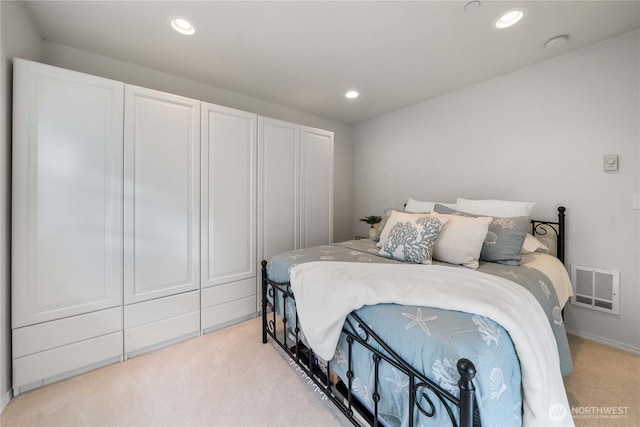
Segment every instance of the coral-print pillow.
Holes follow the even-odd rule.
[[[399,212],[392,213],[381,235],[378,246],[381,247],[379,254],[384,256],[411,263],[426,264],[431,264],[434,246],[443,227],[447,220],[423,214],[414,214]]]

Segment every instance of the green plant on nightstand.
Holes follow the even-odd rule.
[[[377,234],[377,230],[379,225],[382,220],[382,216],[373,215],[369,215],[371,216],[364,217],[359,220],[360,221],[364,222],[370,225],[369,236],[369,238],[374,238]]]

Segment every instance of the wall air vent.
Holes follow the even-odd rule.
[[[584,307],[599,311],[615,314],[619,314],[619,285],[620,273],[616,271],[573,265],[571,267],[571,280],[574,287],[574,295],[571,299],[572,305]]]

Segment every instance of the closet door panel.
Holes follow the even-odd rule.
[[[12,277],[13,289],[13,327],[19,327],[116,306],[122,302],[122,147],[123,83],[23,60],[16,59],[14,65],[13,222]]]
[[[260,117],[259,122],[259,231],[259,238],[260,258],[269,260],[272,256],[299,248],[299,183],[298,178],[299,170],[298,166],[299,150],[299,126],[291,123]]]
[[[199,289],[199,237],[200,109],[200,101],[133,86],[126,86],[125,95],[125,304],[133,303]]]
[[[325,245],[333,242],[333,133],[326,131],[301,126],[300,183],[300,194],[301,248],[319,245]]]
[[[210,104],[203,104],[202,119],[202,224],[201,252],[203,257],[202,268],[202,287],[210,286],[256,276],[256,219],[257,115]]]

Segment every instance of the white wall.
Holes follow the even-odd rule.
[[[334,240],[340,241],[352,238],[352,179],[351,175],[352,157],[352,126],[288,108],[261,100],[192,81],[143,67],[127,63],[55,43],[45,41],[43,45],[45,63],[69,69],[109,78],[132,84],[176,94],[212,103],[255,113],[269,117],[332,131],[335,133],[334,152]]]
[[[23,4],[19,2],[7,1],[0,1],[0,32],[2,49],[0,55],[0,160],[0,411],[7,404],[11,396],[11,353],[10,264],[11,164],[12,72],[12,58],[16,56],[34,60],[39,60],[41,56],[41,37],[26,12]]]
[[[636,31],[546,61],[520,70],[357,125],[354,130],[354,217],[380,213],[388,206],[400,207],[409,197],[432,201],[455,201],[456,197],[537,201],[534,217],[553,220],[556,206],[567,206],[567,263],[621,271],[620,315],[616,316],[569,306],[566,312],[567,327],[570,332],[640,353],[640,296],[639,273],[640,249],[639,210],[632,210],[632,194],[640,191],[640,32]],[[620,169],[615,172],[603,172],[602,156],[610,153],[619,155]],[[366,233],[366,225],[353,223],[358,234]]]

